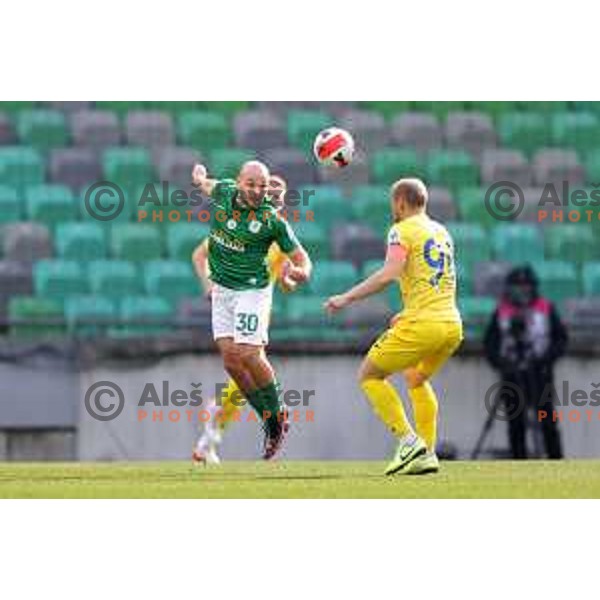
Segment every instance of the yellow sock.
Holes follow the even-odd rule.
[[[217,416],[216,420],[222,431],[231,423],[235,421],[235,415],[241,412],[247,404],[247,401],[242,403],[243,395],[235,381],[231,378],[228,382],[227,387],[223,390],[221,400],[221,406],[218,405]]]
[[[371,403],[375,412],[393,434],[398,437],[402,437],[414,433],[412,428],[406,417],[401,398],[393,386],[387,380],[373,379],[363,380],[361,386],[363,391]]]
[[[437,431],[437,418],[438,404],[435,392],[429,382],[426,382],[420,386],[413,388],[409,388],[408,392],[412,403],[416,432],[425,442],[430,452],[435,450]]]

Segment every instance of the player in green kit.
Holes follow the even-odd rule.
[[[279,396],[278,385],[274,371],[263,350],[268,341],[268,330],[272,296],[272,285],[268,269],[267,256],[271,245],[274,241],[292,262],[285,276],[296,284],[306,282],[311,274],[312,266],[309,256],[297,240],[289,224],[278,215],[267,194],[269,171],[265,165],[257,161],[249,161],[243,165],[236,180],[217,180],[209,178],[204,165],[195,165],[192,176],[194,184],[213,200],[208,255],[208,260],[211,279],[212,321],[213,335],[223,360],[225,369],[235,381],[264,424],[265,433],[264,458],[268,460],[278,452],[289,427]]]

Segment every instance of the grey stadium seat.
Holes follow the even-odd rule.
[[[429,190],[428,211],[434,219],[442,222],[453,221],[457,219],[457,207],[448,188],[438,187],[431,187]]]
[[[119,146],[121,139],[120,125],[116,114],[110,111],[86,111],[77,111],[71,118],[72,135],[75,145],[88,147],[92,149],[101,151],[112,146]]]
[[[198,162],[202,162],[202,157],[199,152],[191,148],[181,147],[169,147],[156,152],[156,166],[160,181],[169,181],[172,185],[184,187],[191,185],[191,172],[194,165]]]
[[[50,177],[52,182],[64,184],[70,187],[74,190],[78,191],[85,185],[102,179],[102,171],[100,160],[91,149],[84,148],[52,149],[50,156]]]
[[[0,145],[7,145],[15,143],[15,133],[10,119],[6,113],[0,113]]]
[[[4,260],[0,260],[0,315],[4,318],[6,315],[10,298],[15,295],[32,295],[33,289],[32,264],[14,261]]]
[[[371,297],[362,302],[351,305],[343,314],[343,320],[346,325],[352,327],[373,327],[384,328],[387,324],[393,315],[393,311],[388,306],[386,302],[379,298],[375,297]]]
[[[515,183],[522,188],[529,186],[531,183],[531,169],[523,153],[517,150],[493,149],[488,149],[483,152],[481,159],[481,177],[482,183],[487,184],[503,181],[507,181]]]
[[[235,116],[233,124],[234,134],[237,145],[259,151],[267,150],[271,148],[278,148],[287,146],[287,136],[286,129],[281,118],[273,112],[256,110],[252,111],[243,112]]]
[[[341,223],[332,229],[331,238],[331,255],[334,260],[342,260],[349,261],[358,266],[364,262],[373,259],[382,259],[385,254],[385,245],[383,240],[368,226],[357,223]]]
[[[382,116],[378,113],[370,111],[350,110],[344,113],[340,120],[340,125],[352,133],[357,146],[368,152],[376,151],[388,145],[389,138],[388,128]]]
[[[264,160],[272,173],[279,174],[285,178],[288,184],[289,189],[293,189],[297,190],[299,186],[306,184],[312,184],[317,182],[317,173],[315,165],[306,154],[296,149],[288,148],[278,148],[266,151],[260,155]]]
[[[134,111],[127,114],[125,127],[127,143],[133,146],[140,146],[148,148],[154,148],[164,146],[171,146],[175,144],[175,131],[173,122],[171,116],[167,113],[156,111]]]
[[[490,117],[486,114],[475,112],[453,112],[448,115],[445,127],[445,137],[450,148],[458,148],[463,149],[476,157],[480,156],[484,149],[495,147],[497,139],[493,123]]]
[[[475,263],[473,277],[473,287],[475,295],[493,297],[499,298],[503,292],[505,278],[511,268],[511,264],[504,261],[482,261]]]
[[[600,297],[594,297],[592,298],[571,298],[566,300],[564,304],[564,319],[571,328],[581,331],[588,331],[591,337],[597,337],[596,333],[600,324]]]
[[[368,184],[370,175],[369,164],[364,154],[359,151],[355,153],[352,164],[348,167],[344,168],[328,167],[321,166],[318,168],[319,178],[322,183],[333,184],[341,187],[347,195],[350,195],[354,187],[360,185]]]
[[[443,141],[442,129],[435,117],[433,115],[426,113],[406,112],[395,117],[392,122],[392,140],[395,145],[412,148],[421,153],[426,153],[441,146]]]
[[[533,175],[535,183],[542,186],[548,183],[554,183],[560,185],[562,181],[567,181],[572,184],[580,184],[584,182],[585,178],[585,173],[584,168],[580,163],[574,150],[556,149],[543,149],[536,153],[533,160]]]
[[[305,102],[305,108],[311,110],[311,109],[324,111],[329,114],[333,115],[335,117],[342,117],[347,111],[351,110],[356,106],[356,102],[352,101],[325,101],[321,102]]]
[[[7,260],[29,262],[33,262],[42,259],[52,257],[52,243],[50,233],[46,227],[37,223],[18,223],[16,224],[8,225],[4,228],[3,237],[3,245],[4,255]]]

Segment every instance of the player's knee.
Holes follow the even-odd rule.
[[[428,376],[424,373],[415,368],[412,368],[405,370],[403,374],[405,379],[406,384],[409,389],[417,388],[424,384],[428,380]]]
[[[363,387],[365,383],[370,380],[385,379],[386,374],[377,369],[370,360],[365,359],[359,368],[357,374],[358,381],[360,386]]]
[[[223,363],[224,367],[228,373],[236,373],[242,369],[244,364],[241,353],[234,348],[230,348],[232,349],[228,349],[222,353]]]

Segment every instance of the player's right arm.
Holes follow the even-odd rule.
[[[210,274],[208,262],[208,239],[205,239],[202,243],[197,246],[192,255],[192,260],[195,271],[203,287],[204,293],[209,298],[212,290],[212,281],[210,278]]]
[[[192,174],[192,181],[193,185],[199,188],[201,192],[207,196],[211,196],[214,189],[218,182],[219,181],[208,177],[206,167],[201,164],[197,164],[193,167]]]

